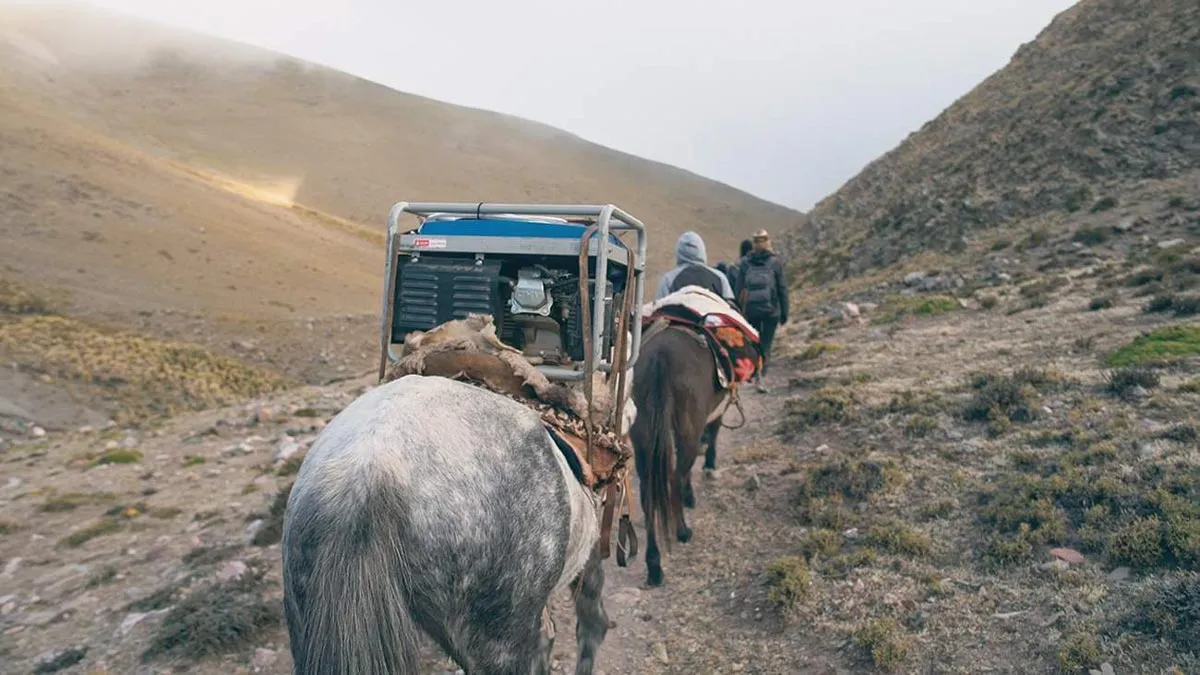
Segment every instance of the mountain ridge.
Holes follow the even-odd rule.
[[[1044,219],[1051,229],[1069,228],[1102,199],[1121,201],[1122,193],[1143,190],[1148,182],[1187,178],[1200,168],[1200,6],[1184,0],[1084,0],[1056,16],[1035,38],[1019,47],[1010,61],[816,205],[791,235],[796,253],[818,268],[815,278],[837,278],[895,264],[907,257],[930,251],[953,255],[990,238],[989,231]]]

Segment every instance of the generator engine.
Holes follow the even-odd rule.
[[[500,340],[515,348],[536,365],[571,367],[585,361],[585,351],[578,254],[562,247],[565,239],[528,237],[517,250],[469,253],[430,248],[398,256],[391,328],[391,342],[402,343],[405,335],[414,330],[428,330],[444,322],[476,313],[492,315]],[[621,306],[630,271],[610,261],[599,298],[605,304],[602,348],[606,354],[613,344],[617,311]],[[466,219],[428,223],[421,233],[427,235],[434,224],[443,227],[440,231],[460,233],[481,226],[479,221]],[[589,313],[597,300],[593,258],[588,280]],[[469,236],[461,236],[459,246],[471,246]],[[573,225],[578,237],[584,226]]]

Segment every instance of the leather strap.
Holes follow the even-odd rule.
[[[618,481],[613,481],[606,487],[600,530],[600,538],[599,542],[601,559],[608,559],[611,553],[612,523],[617,500],[617,494]]]

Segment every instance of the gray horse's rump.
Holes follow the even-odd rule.
[[[479,388],[442,378],[413,375],[376,387],[352,403],[328,425],[310,449],[290,495],[284,534],[285,603],[295,661],[313,664],[306,672],[412,672],[413,665],[399,654],[411,652],[416,622],[465,668],[514,666],[531,658],[530,634],[553,590],[564,587],[582,570],[598,534],[592,497],[575,483],[564,458],[552,444],[537,415],[521,405]],[[313,654],[317,648],[338,654]]]

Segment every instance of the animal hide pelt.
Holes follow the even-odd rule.
[[[389,381],[411,374],[435,375],[472,382],[518,401],[537,411],[545,423],[565,435],[579,439],[587,438],[585,418],[588,406],[582,383],[571,384],[552,382],[517,350],[501,342],[497,335],[492,316],[471,313],[466,319],[448,321],[426,332],[415,331],[407,336],[398,360],[388,368],[385,379]],[[631,453],[622,438],[635,414],[628,404],[619,418],[622,429],[612,430],[603,422],[610,419],[614,403],[610,383],[602,373],[596,373],[592,391],[593,449],[590,472],[597,482],[604,482],[610,473],[621,469]]]

